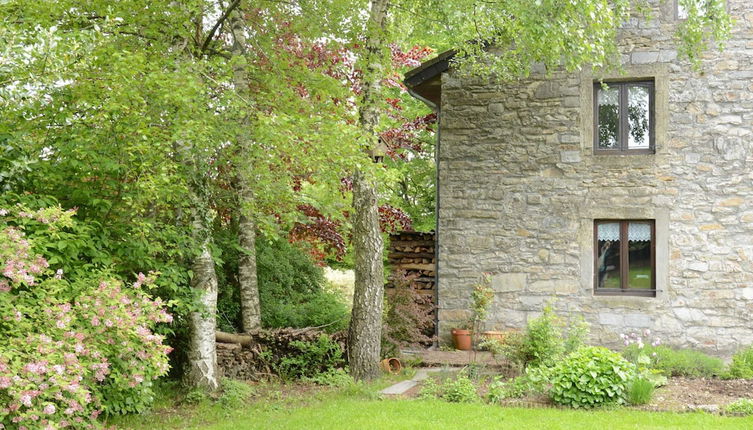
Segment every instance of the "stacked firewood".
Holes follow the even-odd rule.
[[[390,244],[388,252],[388,260],[393,272],[404,271],[407,278],[411,279],[415,287],[419,292],[433,297],[436,282],[435,273],[436,267],[435,262],[434,233],[406,232],[401,232],[390,236]],[[388,283],[387,288],[392,288]]]
[[[345,350],[346,333],[338,333],[330,335],[317,328],[306,328],[300,329],[284,328],[269,330],[257,330],[249,333],[237,334],[216,332],[218,366],[222,375],[228,378],[246,380],[257,380],[267,378],[275,375],[274,364],[279,362],[282,358],[297,355],[300,351],[291,344],[295,341],[308,342],[316,342],[323,333],[339,344],[343,351]]]
[[[401,232],[390,236],[390,243],[388,251],[388,262],[393,274],[402,272],[419,294],[426,296],[430,301],[429,305],[435,307],[436,272],[435,255],[435,236],[434,232],[423,233],[419,232]],[[395,288],[392,284],[388,282],[386,289]],[[433,335],[434,328],[430,330]]]

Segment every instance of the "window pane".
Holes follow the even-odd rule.
[[[618,149],[619,123],[619,87],[603,89],[598,87],[598,149]]]
[[[597,288],[612,288],[617,289],[621,288],[620,279],[620,223],[601,223],[597,225],[597,240],[598,246],[597,273],[598,279]]]
[[[649,88],[644,86],[630,86],[627,88],[628,94],[628,120],[629,126],[628,149],[648,149],[650,144],[650,123]]]
[[[628,288],[651,289],[653,276],[651,252],[652,246],[652,231],[650,223],[630,222],[628,226]]]

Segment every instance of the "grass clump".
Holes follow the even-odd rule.
[[[743,379],[753,379],[753,346],[748,347],[739,351],[733,355],[729,369],[728,376],[732,378]]]
[[[738,399],[738,400],[730,404],[725,407],[725,412],[738,414],[749,415],[753,415],[753,399]]]
[[[724,364],[722,360],[697,351],[685,349],[673,349],[666,346],[644,346],[643,351],[650,359],[649,368],[655,369],[660,371],[667,376],[674,376],[691,377],[695,378],[700,377],[715,377],[724,374]],[[635,346],[631,345],[623,351],[623,355],[630,361],[635,361],[641,350]]]
[[[647,404],[651,401],[655,388],[654,383],[647,379],[638,377],[632,380],[627,386],[626,397],[627,402],[632,405],[643,405]]]

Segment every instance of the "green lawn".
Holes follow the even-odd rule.
[[[307,390],[288,387],[268,390],[247,403],[231,405],[206,401],[193,405],[176,406],[169,400],[162,399],[153,412],[137,416],[122,417],[110,422],[119,428],[142,429],[206,429],[210,430],[263,429],[349,429],[438,429],[545,429],[582,430],[643,429],[753,429],[753,417],[722,417],[699,413],[678,414],[643,412],[621,409],[589,411],[509,408],[480,404],[453,404],[440,401],[394,400],[381,400],[375,397],[373,386],[344,390]]]

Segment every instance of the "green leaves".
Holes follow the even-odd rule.
[[[592,407],[612,403],[623,403],[627,382],[634,377],[636,369],[634,365],[624,359],[620,354],[601,347],[582,347],[564,359],[551,369],[551,377],[552,387],[550,393],[554,401],[560,404],[576,407]]]

